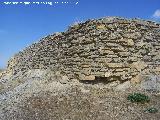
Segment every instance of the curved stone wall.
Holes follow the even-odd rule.
[[[50,35],[42,39],[37,43],[35,43],[28,47],[24,50],[15,55],[8,63],[7,72],[10,72],[11,74],[15,74],[19,71],[25,71],[31,69],[50,69],[55,71],[59,71],[63,74],[66,74],[70,79],[75,78],[81,80],[94,80],[99,78],[105,80],[112,81],[116,80],[123,81],[129,80],[140,73],[143,74],[160,74],[160,24],[151,21],[147,21],[138,19],[132,19],[130,20],[122,18],[114,17],[109,17],[93,20],[89,20],[83,23],[80,23],[69,27],[67,31]]]

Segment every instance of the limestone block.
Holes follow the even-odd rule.
[[[108,24],[113,24],[115,22],[113,20],[115,19],[113,17],[109,17],[107,18],[103,18],[102,21],[103,23]]]
[[[112,73],[112,76],[114,76],[118,77],[123,75],[127,73],[124,71],[120,72],[116,72]]]
[[[133,85],[138,84],[142,81],[142,76],[140,74],[136,76],[131,79],[131,84],[135,84]]]
[[[121,68],[125,67],[123,63],[106,63],[106,67],[107,66],[110,68]]]
[[[125,48],[121,46],[116,46],[118,47],[111,47],[111,50],[116,52],[125,51]]]
[[[101,25],[97,25],[96,28],[99,29],[106,29],[105,24],[99,24]]]
[[[100,54],[104,55],[105,54],[114,55],[114,52],[111,50],[102,50],[101,49]]]
[[[4,75],[6,71],[4,70],[0,70],[0,78]]]
[[[93,61],[98,62],[100,61],[104,63],[104,62],[107,63],[111,62],[112,60],[112,58],[107,58],[109,57],[104,58],[98,57],[100,58],[95,58],[95,60]]]
[[[72,40],[71,43],[74,44],[78,43],[79,45],[79,41],[77,40]]]
[[[90,76],[86,76],[85,75],[84,80],[90,80],[88,81],[92,80],[91,81],[94,80],[95,80],[95,76],[93,75],[88,75]]]
[[[105,76],[105,72],[102,72],[98,71],[93,74],[98,77],[99,76],[100,77],[104,77]]]
[[[105,77],[109,77],[112,76],[112,73],[108,71],[108,72],[105,73]]]
[[[89,64],[81,64],[81,67],[84,68],[90,68],[91,65]]]
[[[117,58],[119,58],[118,55],[115,54],[111,55],[110,54],[105,57],[110,58],[112,59],[115,58],[119,59]]]
[[[129,46],[133,46],[134,45],[134,41],[131,39],[127,39],[127,45]]]
[[[89,75],[91,74],[91,68],[82,68],[84,69],[80,70],[82,74]]]
[[[107,43],[106,46],[109,47],[118,47],[119,45],[115,43]]]
[[[111,33],[109,37],[110,37],[111,40],[115,40],[121,38],[121,35],[117,33]]]
[[[130,56],[131,53],[129,52],[118,52],[118,55],[121,56],[127,56],[125,57]]]
[[[121,77],[122,82],[123,81],[129,80],[133,77],[129,74],[123,74]]]
[[[138,58],[137,57],[133,57],[131,56],[126,60],[130,62],[134,62],[138,61]]]
[[[85,38],[85,39],[81,41],[82,46],[84,44],[90,44],[94,42],[94,40],[87,38]]]
[[[84,52],[84,53],[79,54],[79,57],[86,57],[90,56],[90,53],[88,53]]]
[[[141,34],[139,32],[135,32],[133,33],[129,33],[123,34],[123,37],[131,39],[137,39],[141,38]]]
[[[141,61],[136,61],[138,62],[134,62],[129,66],[134,69],[134,68],[138,70],[139,71],[140,71],[147,67],[148,66],[145,62]]]
[[[144,46],[146,44],[142,41],[136,43],[136,47],[138,47],[138,49]]]
[[[108,71],[108,68],[103,66],[104,67],[100,68],[99,72],[100,70],[100,72],[104,72]]]
[[[87,58],[84,59],[82,60],[88,63],[86,64],[91,63],[95,60],[91,59],[85,59]]]
[[[160,72],[160,66],[159,66],[155,68],[155,70],[156,72]]]
[[[123,72],[124,71],[125,72],[130,70],[130,68],[117,68],[116,67],[115,72]]]

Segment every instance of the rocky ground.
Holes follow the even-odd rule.
[[[1,86],[0,93],[0,119],[3,120],[143,120],[159,120],[160,116],[160,111],[156,113],[150,113],[144,111],[148,108],[154,107],[160,110],[160,95],[159,92],[152,91],[148,91],[141,89],[139,85],[130,87],[129,88],[125,86],[126,83],[120,85],[122,85],[121,89],[116,82],[109,83],[105,83],[101,81],[97,82],[84,82],[82,83],[77,80],[70,81],[64,76],[62,77],[59,73],[53,74],[52,71],[38,70],[32,70],[25,73],[19,73],[19,75],[13,77],[7,76],[1,78],[0,83],[3,84],[3,89]],[[127,96],[131,93],[135,92],[144,93],[150,97],[151,101],[147,103],[133,103],[127,100]]]

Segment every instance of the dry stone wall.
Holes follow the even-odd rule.
[[[67,75],[70,79],[75,78],[81,80],[91,80],[102,79],[110,81],[118,80],[123,82],[131,79],[140,73],[143,74],[160,74],[160,24],[151,21],[147,21],[138,19],[127,19],[116,17],[109,17],[105,18],[91,20],[71,26],[69,28],[67,31],[50,35],[42,39],[37,43],[33,44],[17,54],[8,62],[7,73],[15,74],[19,71],[26,71],[30,69],[50,69],[55,71],[59,71],[63,74]]]

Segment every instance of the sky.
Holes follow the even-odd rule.
[[[67,30],[68,26],[76,22],[80,22],[84,21],[88,19],[98,18],[110,16],[118,16],[126,18],[139,18],[149,20],[160,21],[160,0],[34,0],[1,0],[0,3],[0,68],[4,68],[7,66],[7,62],[14,54],[35,42],[39,41],[43,37],[44,37],[55,32],[59,32]],[[22,3],[14,4],[7,4],[8,1],[11,2],[15,2],[17,1]],[[45,2],[46,4],[36,4],[32,2]],[[33,3],[28,5],[23,3],[24,2],[24,1]],[[47,4],[50,2],[52,2],[52,5]]]

